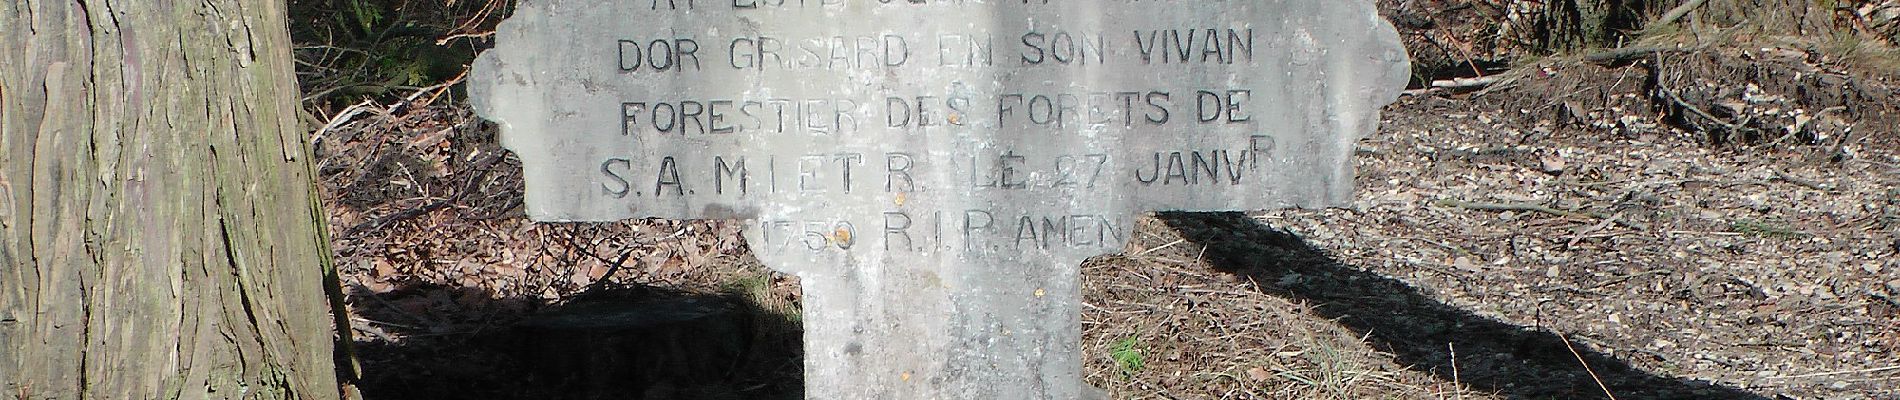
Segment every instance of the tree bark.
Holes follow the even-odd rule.
[[[1751,29],[1754,33],[1772,36],[1792,36],[1825,37],[1850,27],[1836,24],[1835,9],[1841,2],[1833,1],[1786,0],[1714,0],[1690,15],[1696,16],[1696,24],[1707,30],[1724,29],[1740,25]]]
[[[338,398],[332,333],[321,281],[329,263],[304,132],[298,125],[285,6],[282,0],[0,0],[0,355],[0,399]]]
[[[1616,4],[1610,0],[1575,0],[1575,5],[1577,12],[1578,33],[1581,38],[1581,47],[1589,48],[1594,47],[1605,47],[1610,44],[1614,33],[1610,31],[1610,24],[1614,8]]]
[[[1511,0],[1507,9],[1513,26],[1508,37],[1542,51],[1553,51],[1626,46],[1653,23],[1678,23],[1687,28],[1705,32],[1738,32],[1754,36],[1822,38],[1853,30],[1852,24],[1836,17],[1841,2],[1797,0],[1710,0],[1698,2],[1687,0],[1575,0],[1553,1]],[[1658,21],[1677,7],[1683,7],[1684,13]]]

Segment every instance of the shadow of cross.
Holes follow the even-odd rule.
[[[497,47],[478,58],[470,75],[470,99],[479,114],[502,125],[502,142],[523,160],[527,214],[538,221],[609,221],[629,218],[744,219],[746,242],[766,265],[802,278],[807,399],[1076,399],[1101,395],[1081,383],[1079,265],[1085,258],[1122,249],[1138,213],[1160,210],[1245,210],[1336,205],[1350,198],[1352,144],[1376,129],[1378,109],[1395,98],[1407,79],[1408,63],[1393,28],[1377,16],[1371,1],[1306,0],[1202,3],[1107,0],[971,2],[737,2],[526,0],[496,32]]]
[[[1205,256],[1220,270],[1248,277],[1262,292],[1312,303],[1316,312],[1362,334],[1373,345],[1394,354],[1398,363],[1483,391],[1500,393],[1511,399],[1606,399],[1605,390],[1621,399],[1767,399],[1760,395],[1710,382],[1666,377],[1646,372],[1614,357],[1579,345],[1568,345],[1565,339],[1544,329],[1509,324],[1440,302],[1400,281],[1343,264],[1293,234],[1267,227],[1240,213],[1163,213],[1160,218],[1188,239],[1206,246]],[[1448,344],[1453,344],[1461,356],[1454,360]],[[1588,370],[1578,358],[1588,361]]]

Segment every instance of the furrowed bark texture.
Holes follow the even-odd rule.
[[[1834,0],[1711,0],[1700,9],[1689,14],[1699,27],[1710,30],[1741,26],[1766,35],[1794,35],[1826,36],[1852,27],[1844,21],[1836,21],[1837,7],[1853,2]],[[1851,6],[1841,10],[1852,10]]]
[[[1578,32],[1581,37],[1581,45],[1589,47],[1601,47],[1609,44],[1614,34],[1609,30],[1613,11],[1617,4],[1610,0],[1576,0],[1575,4],[1577,11]]]
[[[1625,47],[1654,21],[1672,9],[1685,4],[1685,0],[1512,0],[1505,3],[1504,29],[1501,33],[1504,38],[1545,51]],[[1858,3],[1838,0],[1709,0],[1689,9],[1686,15],[1673,22],[1705,33],[1732,32],[1765,37],[1819,37],[1855,31],[1855,22],[1849,17]]]
[[[321,282],[327,256],[303,131],[299,128],[284,2],[277,0],[0,0],[0,399],[338,398],[332,355],[332,334]]]

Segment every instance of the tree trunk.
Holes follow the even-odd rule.
[[[1612,43],[1612,39],[1615,33],[1610,30],[1612,14],[1616,4],[1610,0],[1575,0],[1575,6],[1577,13],[1578,35],[1582,38],[1578,45],[1587,48],[1609,47]]]
[[[332,336],[322,284],[329,257],[313,183],[305,132],[299,126],[283,0],[0,0],[0,355],[0,399],[338,398]]]
[[[1618,47],[1625,45],[1652,22],[1670,10],[1688,3],[1684,0],[1509,0],[1505,9],[1506,38],[1540,52]],[[1687,15],[1673,22],[1703,32],[1737,32],[1753,36],[1822,38],[1839,33],[1853,31],[1852,22],[1840,17],[1852,14],[1852,7],[1842,8],[1843,2],[1799,0],[1709,0],[1688,9]]]
[[[1713,0],[1691,15],[1696,16],[1695,21],[1700,28],[1711,31],[1739,26],[1750,29],[1753,33],[1771,36],[1803,36],[1824,38],[1837,32],[1844,31],[1851,26],[1837,24],[1835,10],[1843,2],[1833,1],[1789,0]]]

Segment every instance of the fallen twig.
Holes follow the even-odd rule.
[[[1655,269],[1616,277],[1593,286],[1588,290],[1595,290],[1629,281],[1634,278],[1651,275],[1671,275],[1675,273],[1673,269]]]
[[[1584,368],[1588,374],[1595,382],[1610,400],[1616,400],[1616,398],[1607,386],[1594,371],[1581,354],[1574,347],[1564,334],[1560,331],[1552,330],[1552,332],[1556,333],[1564,343],[1566,347],[1576,358]]]
[[[633,251],[623,251],[619,257],[611,262],[609,269],[596,281],[588,285],[582,292],[596,292],[602,289],[610,281],[612,276],[624,266],[625,263],[634,252]],[[603,261],[608,261],[588,249],[587,253],[598,260]]]
[[[380,229],[393,223],[433,212],[461,200],[476,189],[493,165],[499,162],[502,158],[499,153],[492,153],[470,170],[478,171],[468,178],[462,190],[452,193],[449,197],[432,202],[422,206],[388,214],[353,226],[344,232],[343,237],[351,237],[370,230]]]
[[[488,0],[476,14],[449,31],[456,33],[437,40],[435,45],[442,46],[455,39],[468,37],[479,38],[492,37],[496,32],[492,30],[469,33],[465,33],[479,26],[484,22],[495,12],[501,9],[504,2],[496,0]]]
[[[1583,57],[1584,61],[1600,64],[1619,62],[1639,58],[1666,51],[1676,50],[1675,48],[1663,47],[1644,46],[1642,47],[1630,47],[1613,49],[1595,53],[1588,54]]]
[[[1536,204],[1516,203],[1478,203],[1447,199],[1437,201],[1438,205],[1485,211],[1523,211],[1536,212],[1565,217],[1588,217],[1608,220],[1617,224],[1631,228],[1645,231],[1650,228],[1644,224],[1615,217],[1606,213],[1558,209]]]
[[[354,119],[354,117],[364,112],[374,110],[374,108],[368,106],[374,104],[373,100],[365,100],[362,102],[348,107],[341,112],[334,116],[322,127],[316,131],[311,140],[311,145],[314,146],[321,142],[329,132],[345,124]]]
[[[487,31],[471,33],[461,33],[453,34],[438,40],[437,43],[438,46],[445,45],[450,41],[462,38],[468,38],[483,39],[491,37],[495,35],[495,31]]]
[[[1655,21],[1652,22],[1642,29],[1638,34],[1646,33],[1655,28],[1668,25],[1673,23],[1700,6],[1707,2],[1704,0],[1686,0],[1681,4],[1667,11]]]
[[[1456,89],[1486,87],[1506,80],[1507,74],[1500,74],[1486,76],[1466,78],[1458,78],[1446,80],[1437,80],[1432,82],[1431,86],[1435,88]]]
[[[1775,178],[1800,186],[1823,192],[1827,192],[1831,193],[1833,190],[1819,183],[1797,177],[1780,170],[1774,170]]]
[[[1460,375],[1458,367],[1456,350],[1454,344],[1451,342],[1447,342],[1452,373],[1454,391],[1457,390],[1458,399],[1463,399],[1463,391],[1461,390],[1463,387],[1460,381]]]
[[[1178,239],[1163,245],[1141,251],[1135,255],[1137,257],[1146,255],[1150,253],[1170,247],[1185,241],[1185,239]]]
[[[1676,104],[1699,116],[1723,127],[1727,129],[1731,132],[1755,132],[1759,133],[1759,130],[1731,123],[1723,120],[1694,105],[1683,100],[1671,90],[1664,88],[1658,88],[1658,91],[1662,93],[1667,99]]]
[[[428,328],[412,324],[404,324],[379,320],[358,316],[352,316],[352,320],[381,325],[416,330],[427,330]]]
[[[1129,379],[1159,396],[1172,400],[1180,400],[1180,398],[1169,393],[1157,386],[1149,383],[1142,379],[1136,378],[1131,376]]]
[[[1841,375],[1869,373],[1874,373],[1888,371],[1900,370],[1900,366],[1888,366],[1884,367],[1870,368],[1855,370],[1838,371],[1815,373],[1786,376],[1780,376],[1770,377],[1770,379],[1791,379],[1808,378]]]
[[[447,81],[426,87],[419,88],[414,92],[400,101],[388,108],[387,114],[396,114],[397,110],[417,103],[417,99],[426,94],[430,97],[419,104],[430,104],[444,92],[466,79],[468,71],[464,70],[461,74]]]
[[[1614,223],[1614,219],[1604,219],[1601,223],[1579,230],[1573,235],[1566,245],[1569,248],[1573,248],[1588,235],[1595,232],[1603,229]]]
[[[1672,235],[1702,235],[1725,236],[1742,236],[1746,234],[1738,232],[1734,232],[1700,231],[1672,230],[1665,233]]]

